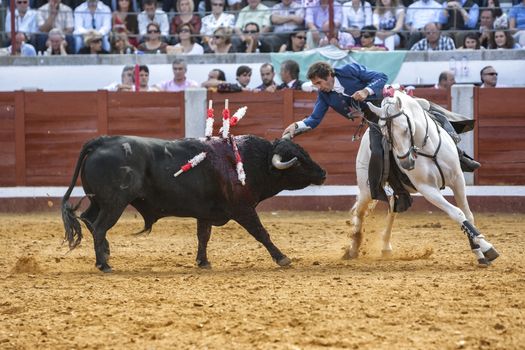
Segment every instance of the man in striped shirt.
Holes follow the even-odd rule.
[[[419,41],[411,47],[411,51],[436,51],[455,50],[454,40],[446,35],[442,35],[440,31],[437,23],[428,23],[424,28],[424,32],[425,38]]]

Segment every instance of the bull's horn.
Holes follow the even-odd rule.
[[[367,104],[371,111],[378,116],[381,117],[381,113],[382,109],[376,106],[369,102],[367,102]]]
[[[284,170],[289,168],[293,166],[298,160],[297,157],[292,158],[292,159],[286,162],[282,162],[281,159],[282,159],[280,155],[278,154],[274,154],[272,158],[272,165],[276,168],[280,170]]]

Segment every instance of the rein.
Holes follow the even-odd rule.
[[[409,116],[402,110],[394,115],[388,115],[385,117],[379,117],[379,119],[384,120],[386,124],[388,132],[389,143],[392,149],[393,148],[392,125],[392,120],[400,116],[405,116],[407,120],[410,136],[410,141],[411,145],[408,151],[404,154],[400,156],[396,155],[396,157],[400,160],[407,158],[411,154],[416,159],[418,155],[432,159],[438,170],[441,176],[442,184],[440,188],[441,190],[445,188],[445,181],[443,172],[437,161],[437,155],[441,147],[442,141],[441,133],[438,125],[436,121],[431,118],[434,122],[438,134],[439,140],[434,154],[429,154],[421,152],[415,144],[412,128]],[[425,118],[426,123],[425,134],[421,148],[425,146],[428,140],[429,136],[429,124],[428,119],[430,118],[427,111],[423,110]]]

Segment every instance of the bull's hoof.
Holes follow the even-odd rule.
[[[485,268],[489,267],[490,265],[490,261],[486,258],[480,258],[482,259],[478,259],[478,267]]]
[[[276,261],[279,266],[283,267],[288,266],[290,265],[292,261],[288,257],[284,256],[284,257]]]
[[[105,273],[110,273],[112,272],[112,268],[106,263],[107,264],[100,264],[102,265],[97,264],[96,267],[101,271]]]
[[[490,262],[491,262],[498,258],[499,257],[499,253],[496,251],[494,247],[491,247],[490,249],[483,253],[486,259]]]
[[[212,268],[211,264],[207,261],[197,261],[197,266],[202,269],[210,269]]]
[[[393,250],[382,250],[381,253],[382,258],[391,258],[393,254],[392,251]]]
[[[343,260],[347,260],[356,259],[358,257],[358,253],[355,251],[348,248],[347,250],[346,248],[344,255],[342,257]]]

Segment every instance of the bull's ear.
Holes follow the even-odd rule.
[[[381,115],[382,109],[369,102],[367,102],[367,104],[370,110],[379,117],[381,117]]]

